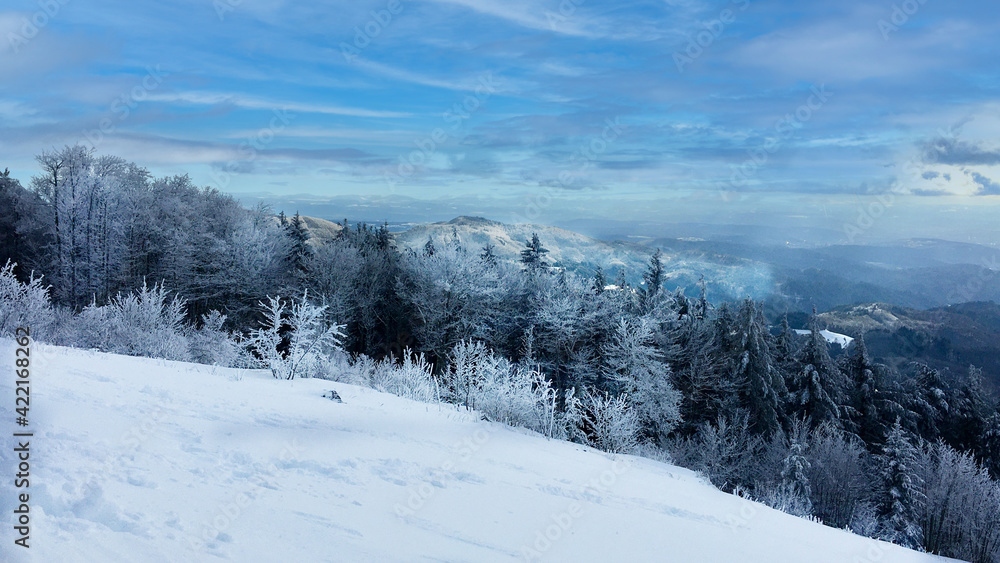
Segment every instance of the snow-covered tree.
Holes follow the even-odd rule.
[[[623,318],[616,325],[611,340],[605,346],[604,355],[608,368],[608,378],[618,382],[627,395],[646,433],[658,443],[663,444],[681,418],[680,411],[681,394],[672,386],[670,369],[653,343],[652,325],[648,320],[640,318],[630,322]]]
[[[918,519],[919,511],[924,501],[919,473],[917,448],[910,442],[910,438],[897,420],[890,430],[883,448],[879,473],[881,481],[880,506],[884,521],[882,535],[884,539],[911,548],[918,548],[922,546],[922,534]]]
[[[263,364],[272,371],[275,378],[291,380],[297,377],[308,377],[318,375],[329,360],[329,355],[339,349],[343,326],[327,321],[324,316],[326,307],[310,304],[307,292],[302,298],[292,302],[290,306],[285,304],[279,296],[260,303],[261,311],[265,317],[261,327],[251,334],[248,344],[259,356]]]
[[[19,281],[15,274],[16,264],[8,261],[0,270],[0,336],[12,337],[19,326],[32,329],[36,338],[45,331],[53,316],[49,298],[49,290],[40,277],[30,275],[26,282]]]
[[[521,253],[521,261],[525,266],[526,270],[531,273],[544,272],[548,270],[548,264],[544,257],[550,251],[543,247],[537,234],[533,232],[531,240],[526,241],[526,247]]]
[[[755,432],[768,435],[781,428],[787,392],[782,376],[775,366],[771,350],[770,336],[760,307],[748,298],[741,306],[734,327],[732,339],[733,350],[734,380],[737,384],[742,405],[750,412],[751,427]]]
[[[589,394],[582,401],[584,433],[593,447],[611,453],[631,454],[638,445],[641,428],[640,417],[635,412],[627,395],[616,396]]]
[[[793,414],[800,418],[810,418],[816,427],[825,423],[842,424],[840,404],[842,405],[843,375],[830,357],[828,343],[821,333],[815,309],[810,324],[810,334],[799,355],[797,371],[793,375],[790,387]]]

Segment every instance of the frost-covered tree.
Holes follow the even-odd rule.
[[[548,264],[544,256],[549,253],[549,250],[543,247],[537,234],[533,232],[531,240],[526,241],[526,247],[521,253],[521,261],[524,265],[527,271],[531,273],[544,272],[548,270]]]
[[[275,378],[290,380],[296,377],[307,377],[319,375],[329,359],[329,355],[339,349],[343,326],[327,321],[324,316],[326,306],[318,306],[309,302],[307,292],[302,297],[288,305],[277,296],[260,303],[264,319],[261,327],[252,333],[247,343],[258,355],[265,366],[270,369]]]
[[[643,308],[647,311],[651,310],[657,297],[659,294],[665,281],[664,268],[662,258],[662,251],[658,248],[655,253],[651,256],[647,270],[643,275],[643,288],[641,293]]]
[[[922,534],[918,519],[918,515],[924,500],[924,495],[921,491],[922,484],[919,473],[917,448],[910,442],[910,438],[898,420],[889,431],[880,461],[879,475],[881,480],[880,507],[883,520],[882,538],[910,548],[918,548],[922,546]]]
[[[793,375],[790,387],[793,415],[800,418],[809,418],[817,426],[826,423],[841,424],[840,403],[842,405],[843,375],[830,357],[828,344],[820,331],[815,309],[810,324],[810,334],[799,355],[797,371]]]
[[[53,314],[49,300],[49,290],[38,276],[30,275],[25,282],[20,281],[15,274],[16,264],[9,261],[0,269],[0,336],[12,337],[18,328],[23,327],[32,330],[35,338],[44,333],[52,320]]]
[[[917,507],[917,520],[921,529],[924,548],[929,552],[949,557],[976,562],[993,563],[1000,554],[1000,487],[969,453],[960,453],[942,442],[926,445],[920,453],[919,471],[924,493],[924,502]]]
[[[584,433],[593,447],[611,453],[631,454],[639,444],[639,438],[641,429],[640,416],[633,410],[632,403],[627,395],[616,396],[588,394],[582,401]]]
[[[604,355],[608,371],[607,377],[619,383],[623,391],[627,394],[647,436],[651,437],[661,445],[681,420],[680,410],[681,394],[672,386],[670,369],[653,343],[652,324],[646,319],[640,318],[633,321],[621,319],[615,327],[611,340],[605,345]]]
[[[850,430],[855,433],[866,443],[874,446],[882,444],[892,420],[903,415],[903,409],[894,399],[886,379],[887,368],[872,361],[868,354],[864,335],[860,335],[853,343],[850,352],[844,363],[843,370],[849,385],[849,402]]]
[[[602,267],[598,265],[595,270],[592,286],[593,291],[598,295],[602,294],[605,290],[605,288],[608,284]]]
[[[784,508],[786,512],[795,513],[801,516],[810,515],[812,511],[812,487],[810,479],[810,472],[812,465],[807,456],[808,440],[808,426],[797,420],[793,425],[789,440],[788,452],[782,463],[780,492],[786,505]]]
[[[830,526],[842,528],[850,524],[853,517],[870,497],[873,484],[870,477],[871,460],[864,443],[832,425],[826,424],[812,432],[807,455],[811,464],[808,475],[812,493],[811,498],[814,515]]]
[[[747,299],[741,306],[732,333],[733,372],[743,407],[750,413],[751,427],[755,432],[768,435],[778,430],[782,425],[787,391],[782,376],[776,367],[772,356],[770,338],[761,308],[751,300]]]

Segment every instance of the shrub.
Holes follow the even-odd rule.
[[[590,443],[594,447],[610,453],[633,453],[638,446],[641,427],[639,416],[630,406],[629,399],[625,394],[616,397],[587,394],[582,403],[584,431]]]
[[[27,283],[20,282],[14,274],[15,264],[9,261],[0,269],[0,336],[13,336],[18,327],[30,328],[34,337],[44,334],[53,319],[53,313],[49,300],[49,288],[42,285],[42,278],[31,275]]]
[[[70,329],[65,336],[69,341],[64,344],[98,349],[103,351],[134,356],[140,356],[185,361],[190,359],[189,343],[184,334],[185,301],[177,296],[170,297],[168,291],[161,285],[155,285],[151,288],[144,284],[140,290],[127,295],[119,294],[112,298],[107,305],[101,306],[92,303],[73,319]]]
[[[324,375],[329,371],[331,355],[340,350],[343,325],[327,322],[324,317],[326,307],[311,304],[306,292],[302,298],[287,306],[280,297],[268,298],[268,302],[259,304],[265,318],[262,326],[250,335],[247,344],[258,355],[260,363],[270,369],[275,378],[290,380],[296,377],[311,377]]]

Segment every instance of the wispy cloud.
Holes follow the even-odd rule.
[[[314,104],[284,100],[270,100],[238,94],[190,91],[177,93],[154,94],[149,96],[150,101],[169,103],[204,105],[229,105],[246,109],[269,110],[281,109],[297,113],[306,113],[381,118],[397,118],[410,116],[410,113],[378,110],[322,104]]]

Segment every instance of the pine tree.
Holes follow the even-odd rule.
[[[917,521],[917,512],[921,502],[920,482],[917,472],[918,454],[898,420],[890,429],[883,451],[880,474],[882,483],[881,500],[881,513],[884,519],[883,538],[909,548],[919,548],[922,544],[921,529]]]
[[[599,295],[603,293],[607,284],[607,282],[602,268],[599,264],[596,268],[592,287],[594,292]]]
[[[829,355],[828,343],[820,332],[815,307],[810,324],[810,336],[800,354],[798,361],[798,370],[793,377],[791,386],[792,407],[797,418],[810,418],[815,427],[825,423],[830,423],[842,426],[840,411],[843,386],[843,376]]]
[[[299,283],[303,282],[308,276],[308,261],[313,252],[308,243],[310,236],[306,224],[297,211],[292,220],[288,220],[281,214],[280,219],[291,242],[288,255],[288,260],[290,271],[294,279]]]
[[[479,258],[486,264],[491,267],[497,265],[497,258],[495,252],[495,246],[488,242],[483,248]]]
[[[424,256],[429,257],[434,256],[435,252],[435,247],[433,241],[429,235],[428,238],[423,248],[423,252]]]
[[[797,511],[807,514],[812,513],[812,488],[810,483],[809,474],[811,464],[806,454],[808,439],[807,429],[804,424],[796,423],[793,434],[790,438],[788,453],[782,462],[781,479],[781,487],[788,499],[796,504]]]
[[[707,284],[703,274],[699,281],[700,291],[698,303],[696,310],[696,315],[698,319],[705,319],[708,313],[709,305],[707,298]]]
[[[649,264],[647,271],[643,274],[644,288],[642,294],[642,299],[644,307],[647,311],[652,308],[653,301],[660,291],[664,282],[664,269],[662,261],[662,252],[658,248],[651,258]]]
[[[872,362],[868,355],[864,335],[860,335],[853,343],[851,352],[844,364],[844,373],[850,386],[850,429],[867,444],[874,446],[883,443],[891,421],[902,414],[902,407],[892,399],[885,377],[886,367]]]
[[[741,306],[735,328],[735,337],[734,378],[740,390],[741,403],[750,412],[751,430],[764,435],[769,435],[781,428],[787,391],[781,375],[774,365],[768,333],[762,310],[752,300],[748,299]]]
[[[545,256],[549,251],[543,247],[537,234],[533,232],[531,240],[526,242],[526,247],[521,253],[521,261],[529,272],[534,273],[547,271],[548,267]]]
[[[729,374],[720,365],[713,354],[715,348],[711,326],[706,322],[690,316],[685,316],[670,324],[666,338],[665,354],[672,370],[674,385],[682,395],[681,412],[684,433],[693,432],[704,423],[713,422],[722,414],[726,404],[736,393]]]
[[[624,269],[620,269],[617,274],[615,280],[614,284],[619,290],[624,291],[629,287]]]
[[[950,410],[950,406],[948,402],[949,388],[938,371],[924,364],[918,364],[917,374],[912,383],[908,393],[910,400],[909,408],[916,416],[916,429],[920,436],[929,441],[936,441],[941,435],[941,429]]]

